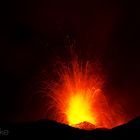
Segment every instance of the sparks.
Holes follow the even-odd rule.
[[[90,74],[89,67],[89,63],[87,62],[83,67],[79,65],[78,60],[73,60],[72,63],[72,76],[70,73],[69,77],[67,72],[63,74],[65,75],[64,77],[67,75],[68,77],[65,80],[65,77],[64,80],[66,84],[69,81],[71,81],[69,86],[66,85],[67,93],[68,96],[67,101],[68,99],[67,104],[68,102],[65,113],[67,118],[67,120],[69,125],[74,126],[83,122],[88,122],[94,125],[96,124],[96,114],[94,114],[93,109],[93,102],[95,94],[101,90],[94,86],[99,86],[97,81],[95,81],[94,76]],[[92,83],[94,84],[91,84]]]
[[[113,117],[114,117],[109,106],[105,96],[102,91],[103,80],[100,75],[99,75],[95,72],[94,68],[88,61],[84,64],[79,61],[77,57],[75,57],[70,63],[64,64],[65,63],[58,65],[60,66],[58,70],[57,69],[58,79],[60,80],[54,82],[51,85],[49,89],[51,91],[49,95],[51,98],[51,105],[47,108],[53,108],[53,112],[47,114],[53,114],[51,119],[55,120],[59,122],[67,124],[71,126],[80,128],[89,129],[88,125],[91,128],[95,128],[101,127],[110,128],[113,126],[117,125],[117,120],[114,125],[114,122]]]

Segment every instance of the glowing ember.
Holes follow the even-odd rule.
[[[114,115],[110,108],[106,99],[101,90],[103,83],[101,76],[97,75],[92,66],[87,62],[84,64],[79,62],[77,57],[68,64],[62,64],[58,65],[60,66],[57,72],[58,72],[58,78],[59,80],[52,83],[49,88],[51,92],[49,95],[51,97],[51,101],[49,107],[48,107],[51,111],[52,112],[47,114],[52,114],[54,115],[47,117],[56,121],[67,124],[71,126],[80,128],[84,129],[88,129],[100,127],[110,128],[117,125],[118,124],[120,124],[120,119],[118,122],[118,120],[114,122],[113,115]],[[93,125],[88,125],[91,124]]]

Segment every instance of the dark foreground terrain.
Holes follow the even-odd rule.
[[[3,138],[16,138],[20,139],[25,138],[33,138],[50,140],[57,139],[63,139],[68,140],[66,139],[81,140],[87,139],[100,140],[104,140],[104,139],[108,140],[117,139],[117,140],[121,139],[125,140],[130,139],[134,140],[135,139],[140,139],[140,117],[137,118],[130,121],[126,124],[116,127],[110,130],[106,129],[97,129],[90,131],[82,130],[70,127],[66,125],[57,123],[53,121],[42,120],[34,122],[19,123],[15,124],[11,123],[0,123],[0,137]]]

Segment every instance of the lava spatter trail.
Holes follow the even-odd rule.
[[[47,98],[48,96],[49,103],[46,110],[47,118],[58,121],[58,122],[67,124],[73,127],[77,127],[83,129],[90,129],[102,127],[107,128],[111,128],[119,124],[120,124],[121,120],[114,121],[114,117],[111,110],[112,109],[108,104],[106,97],[103,92],[102,89],[104,83],[104,79],[102,79],[102,76],[95,71],[94,65],[89,62],[90,61],[84,62],[80,61],[78,57],[79,56],[74,56],[69,62],[65,63],[59,63],[59,66],[54,70],[58,73],[57,74],[56,80],[51,81],[47,83],[47,86],[49,90],[49,93],[47,93]]]

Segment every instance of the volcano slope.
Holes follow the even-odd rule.
[[[5,122],[7,123],[1,122],[0,125],[0,137],[7,138],[19,138],[17,139],[24,138],[30,138],[28,137],[35,138],[44,139],[44,138],[48,140],[56,139],[60,139],[83,140],[108,140],[113,140],[124,139],[126,140],[127,138],[132,139],[140,139],[140,117],[138,117],[134,119],[125,124],[121,125],[111,129],[105,129],[103,128],[91,130],[84,130],[76,128],[74,128],[64,124],[61,124],[57,122],[46,120],[40,120],[31,122],[17,123],[11,123]]]

